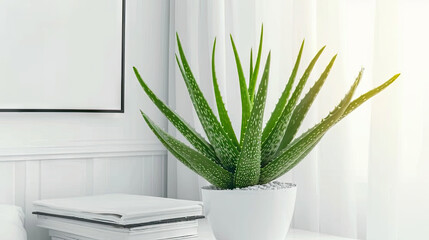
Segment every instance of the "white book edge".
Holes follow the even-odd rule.
[[[116,223],[123,224],[130,224],[145,221],[155,221],[159,219],[163,219],[202,215],[202,202],[183,200],[138,195],[116,194],[107,194],[105,195],[100,195],[71,198],[55,199],[40,200],[33,202],[36,211],[59,215],[64,215]]]
[[[99,224],[84,223],[71,220],[46,217],[39,216],[37,220],[37,226],[48,229],[52,231],[56,231],[92,239],[103,240],[109,239],[110,240],[147,240],[176,239],[180,237],[196,237],[198,234],[198,224],[197,220],[179,224],[173,224],[168,227],[155,229],[135,231],[128,231],[125,229],[102,226]]]
[[[164,221],[173,220],[182,221],[181,218],[198,217],[203,216],[201,209],[190,211],[174,213],[158,215],[156,216],[143,216],[132,218],[125,219],[116,217],[112,215],[103,215],[85,212],[75,212],[59,210],[55,210],[47,208],[36,207],[34,210],[34,214],[42,213],[39,215],[46,214],[56,215],[59,217],[70,217],[101,222],[122,225],[141,224],[159,221]]]
[[[53,240],[95,240],[93,239],[88,238],[80,236],[79,236],[72,234],[51,230],[49,235],[52,239]],[[178,237],[163,239],[161,240],[185,240],[198,239],[198,236],[184,236],[182,237]]]

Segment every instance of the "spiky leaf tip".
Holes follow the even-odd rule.
[[[161,100],[157,97],[155,93],[153,92],[142,78],[137,69],[138,68],[133,67],[134,72],[141,86],[145,92],[151,100],[155,105],[173,125],[193,146],[205,156],[215,162],[219,163],[220,161],[217,156],[212,146],[192,127],[179,115],[169,107]]]
[[[289,144],[295,136],[300,126],[311,106],[326,80],[333,65],[336,59],[337,55],[335,55],[330,62],[323,72],[320,77],[300,102],[294,110],[292,114],[291,118],[289,122],[283,138],[279,146],[279,150],[283,148]]]
[[[313,146],[315,142],[319,141],[326,131],[327,131],[334,125],[344,112],[346,108],[349,104],[360,81],[362,76],[363,71],[362,69],[349,91],[337,106],[319,123],[304,133],[286,148],[279,153],[275,159],[270,162],[264,167],[261,170],[260,183],[267,183],[279,177],[284,174],[297,164],[301,160],[300,156]]]
[[[220,91],[219,86],[217,79],[215,67],[215,57],[216,41],[216,37],[213,44],[212,57],[212,76],[214,93],[219,116],[222,126],[229,137],[237,148],[240,148],[240,145],[235,134],[231,121],[229,117]]]
[[[372,97],[376,95],[391,84],[398,78],[400,74],[396,74],[390,79],[384,83],[362,95],[348,105],[341,117],[336,120],[336,124],[340,121],[355,109],[368,100]],[[285,171],[286,172],[290,170],[294,167],[309,154],[312,150],[320,141],[323,138],[324,134],[323,134],[303,153],[291,164],[288,167]]]
[[[262,158],[264,162],[272,158],[277,151],[281,141],[285,133],[288,124],[292,114],[297,102],[312,71],[318,59],[326,47],[322,47],[318,52],[315,57],[314,57],[305,71],[294,91],[285,108],[283,111],[281,116],[270,133],[266,139],[261,139],[263,140],[262,149]]]
[[[213,185],[223,189],[231,188],[232,180],[232,174],[200,153],[192,149],[183,143],[179,141],[164,131],[153,122],[148,116],[141,112],[146,122],[150,128],[167,149],[180,161],[186,166],[204,178]]]
[[[233,39],[232,35],[230,35],[231,44],[232,46],[235,58],[237,70],[239,81],[241,99],[242,107],[242,121],[241,126],[240,143],[241,145],[244,138],[245,129],[247,128],[247,126],[248,120],[250,116],[252,106],[250,100],[246,82],[241,63],[240,58]]]
[[[291,92],[297,73],[300,63],[305,41],[303,39],[294,67],[287,83],[283,91],[281,96],[278,101],[273,112],[272,111],[271,115],[264,128],[263,131],[262,137],[263,141],[267,138],[269,134],[273,129],[275,125],[281,116],[282,113],[284,109],[285,108]]]
[[[193,105],[201,124],[223,167],[224,167],[233,173],[239,153],[237,148],[224,130],[214,114],[198,85],[194,77],[186,58],[178,35],[176,35],[180,55],[183,66],[181,64],[177,56],[175,57],[184,80]]]
[[[263,36],[263,23],[261,27],[260,39],[257,57],[254,70],[253,68],[252,71],[252,75],[250,79],[249,80],[249,95],[251,104],[253,104],[254,98],[254,93],[256,86],[257,79],[259,71],[261,56],[262,52]]]

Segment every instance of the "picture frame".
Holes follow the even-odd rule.
[[[113,55],[112,58],[106,57],[106,64],[100,64],[97,68],[103,70],[108,72],[100,71],[96,73],[92,71],[92,67],[87,64],[85,66],[88,72],[93,76],[98,74],[106,76],[110,80],[99,79],[93,82],[94,78],[90,76],[76,77],[73,79],[68,79],[68,83],[62,83],[56,81],[65,81],[60,77],[49,79],[41,77],[36,79],[42,83],[32,88],[39,90],[38,86],[43,90],[39,93],[35,94],[33,90],[28,90],[26,84],[20,84],[19,81],[34,84],[33,79],[24,78],[17,81],[13,78],[4,77],[3,86],[0,71],[0,89],[2,88],[4,92],[0,91],[0,112],[70,112],[93,113],[124,113],[125,97],[124,98],[125,88],[125,39],[126,17],[126,0],[108,0],[109,4],[104,8],[109,11],[98,10],[94,6],[89,6],[87,1],[68,0],[69,5],[79,10],[82,9],[83,13],[80,14],[74,10],[71,14],[81,17],[78,15],[88,16],[87,19],[82,19],[76,20],[77,24],[69,18],[64,20],[62,16],[66,14],[61,14],[58,21],[73,28],[70,32],[76,33],[76,26],[101,26],[100,28],[95,28],[93,33],[98,34],[99,29],[107,31],[103,36],[114,36],[115,41],[110,41],[96,41],[91,38],[94,36],[80,36],[79,41],[84,42],[80,39],[85,39],[86,42],[91,42],[94,47],[97,43],[105,44],[104,48],[109,49],[113,47],[108,45],[112,45],[115,42],[114,47],[114,54],[104,52],[101,47],[93,53],[94,59],[99,59],[104,60],[99,56],[94,55],[100,53],[104,54],[108,56]],[[108,32],[110,26],[102,27],[102,19],[94,18],[94,23],[91,23],[92,19],[90,15],[94,14],[103,15],[104,19],[112,15],[112,8],[117,18],[115,25],[122,29],[115,29],[115,32]],[[69,36],[67,31],[62,27],[53,28],[59,37],[55,38],[60,40],[58,45],[73,45],[66,41],[70,39],[63,36]],[[84,48],[90,50],[85,52],[82,50],[85,54],[80,55],[81,59],[75,59],[75,63],[79,66],[79,60],[90,62],[91,54],[85,55],[92,50],[90,45],[81,44]],[[67,76],[68,66],[60,66],[59,68],[63,67],[63,71],[58,71],[58,76]],[[60,55],[64,63],[70,62],[70,58],[77,57]],[[45,65],[50,65],[57,67],[56,59],[51,60],[52,56]],[[66,89],[61,89],[61,87],[73,82],[73,91]],[[16,97],[15,101],[23,101],[19,103],[13,102],[14,92],[22,95],[19,99]],[[42,104],[36,105],[38,97],[44,98],[48,95],[45,99],[41,99]],[[65,9],[60,9],[67,14],[72,11]],[[82,31],[82,34],[90,32],[87,28]],[[73,70],[72,75],[80,76],[75,73],[79,70]],[[49,68],[44,74],[50,76]],[[23,70],[31,72],[31,67]],[[108,71],[114,72],[110,78]],[[68,98],[62,99],[62,96],[73,96]],[[70,69],[74,68],[78,69],[80,67],[70,66]],[[3,96],[3,102],[1,95],[4,96],[10,94],[9,98]],[[96,38],[102,38],[102,32]],[[56,21],[50,21],[51,25],[56,23]],[[120,22],[117,22],[119,19],[118,15],[120,12]],[[75,106],[72,98],[76,99]],[[42,41],[49,41],[48,37]],[[49,49],[51,54],[55,50]],[[6,88],[13,85],[10,90]],[[120,37],[115,35],[120,32]],[[58,49],[63,49],[62,46],[59,46]],[[29,92],[31,94],[25,94],[25,91]],[[38,34],[43,36],[39,30]],[[46,80],[51,83],[42,82]],[[57,88],[50,85],[57,85]],[[32,95],[36,96],[35,98],[31,98]],[[120,39],[120,44],[116,44]],[[2,57],[0,53],[0,63]],[[78,91],[82,89],[82,94]],[[28,0],[18,0],[21,1],[30,1]],[[95,61],[94,66],[98,64]],[[36,71],[40,69],[35,67]],[[94,13],[90,12],[95,9]],[[32,23],[24,22],[31,25]],[[89,105],[85,105],[87,101]],[[120,6],[121,9],[116,9]],[[58,35],[56,32],[61,32]],[[115,67],[108,67],[113,65]],[[94,102],[90,104],[91,100]],[[107,102],[105,105],[103,101]],[[32,9],[28,11],[34,11]],[[100,98],[106,98],[105,100]],[[121,59],[116,59],[118,57]]]

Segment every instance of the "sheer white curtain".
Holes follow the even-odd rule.
[[[326,44],[327,48],[309,80],[313,83],[333,55],[338,51],[339,55],[329,78],[302,127],[302,131],[313,125],[329,111],[341,98],[361,68],[365,67],[364,76],[356,96],[379,84],[398,72],[403,73],[397,82],[349,116],[331,130],[312,153],[282,180],[295,182],[299,187],[293,227],[362,239],[426,239],[429,234],[429,177],[427,173],[429,169],[429,109],[428,105],[429,73],[426,69],[426,60],[429,53],[429,31],[425,25],[429,22],[429,2],[421,0],[210,0],[171,0],[170,11],[171,36],[170,41],[170,71],[169,100],[183,116],[201,130],[174,60],[175,44],[175,31],[180,36],[192,68],[209,102],[214,103],[210,69],[211,47],[217,36],[216,66],[224,97],[235,128],[238,132],[241,114],[237,75],[229,38],[230,33],[234,36],[244,67],[248,69],[250,47],[257,48],[260,26],[264,22],[264,37],[263,64],[268,51],[272,51],[269,97],[266,118],[274,107],[290,72],[302,39],[306,39],[300,74],[319,48]],[[204,182],[173,159],[169,159],[169,196],[194,199],[199,199],[199,188]]]

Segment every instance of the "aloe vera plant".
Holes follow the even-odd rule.
[[[305,95],[301,99],[301,94],[318,59],[323,52],[324,46],[314,57],[293,89],[299,67],[304,46],[304,40],[301,46],[292,72],[281,96],[264,128],[263,121],[269,79],[271,51],[267,57],[258,88],[256,89],[262,49],[263,31],[262,27],[259,47],[255,64],[250,50],[250,65],[248,82],[246,80],[239,56],[232,36],[231,41],[236,63],[239,82],[242,106],[242,121],[240,134],[236,134],[233,128],[218,85],[215,67],[215,55],[216,39],[214,40],[212,54],[212,79],[217,108],[219,117],[214,114],[198,85],[188,63],[178,35],[176,35],[179,53],[175,58],[186,85],[195,110],[203,128],[207,139],[201,135],[155,95],[134,66],[134,72],[143,89],[156,106],[188,141],[192,147],[179,141],[159,127],[145,113],[141,112],[145,121],[160,141],[178,160],[212,184],[221,189],[230,189],[267,183],[274,180],[289,171],[301,161],[317,144],[329,129],[363,103],[386,88],[398,78],[399,74],[394,75],[388,81],[353,100],[353,95],[362,77],[363,70],[360,71],[354,83],[337,106],[322,120],[300,136],[296,137],[297,131],[328,76],[337,56],[335,54],[319,78]]]

